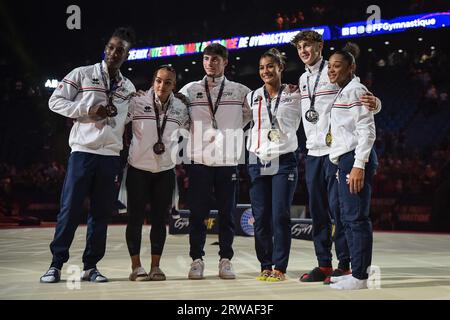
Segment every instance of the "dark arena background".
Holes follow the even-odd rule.
[[[0,0],[0,17],[2,44],[0,61],[0,300],[172,300],[171,314],[187,313],[198,301],[229,300],[234,303],[272,305],[281,312],[276,300],[357,300],[450,299],[450,1],[358,1],[280,0],[271,2],[249,1],[79,1],[20,2]],[[107,252],[98,266],[111,280],[104,284],[79,283],[72,278],[81,267],[81,256],[84,250],[89,202],[85,202],[85,215],[73,241],[70,259],[62,271],[62,281],[55,285],[39,284],[39,278],[48,267],[51,255],[48,247],[52,239],[69,155],[68,137],[73,121],[48,110],[48,101],[53,91],[68,72],[76,67],[98,63],[103,59],[104,47],[114,29],[120,26],[130,26],[136,31],[137,41],[120,71],[139,89],[148,90],[154,70],[158,65],[171,64],[177,71],[177,89],[204,76],[201,50],[208,42],[219,42],[228,48],[230,55],[225,74],[228,79],[244,84],[253,90],[262,85],[258,70],[259,56],[271,47],[277,47],[288,60],[282,83],[298,84],[298,79],[305,69],[290,41],[297,32],[306,29],[320,30],[325,40],[323,55],[327,58],[351,40],[361,48],[356,73],[371,92],[382,101],[382,110],[375,118],[377,131],[375,146],[380,164],[374,178],[370,214],[374,230],[373,263],[379,273],[369,290],[351,291],[334,291],[320,283],[300,283],[298,277],[316,264],[311,232],[311,226],[305,177],[305,135],[301,124],[298,133],[301,156],[298,166],[299,178],[292,206],[292,242],[287,281],[278,284],[262,283],[254,280],[260,269],[255,253],[249,193],[250,181],[245,165],[239,165],[239,187],[234,265],[237,280],[223,281],[217,277],[217,224],[215,212],[211,212],[205,249],[206,281],[191,281],[186,278],[189,268],[189,209],[186,198],[189,182],[184,164],[176,166],[180,209],[167,217],[168,234],[161,264],[168,281],[135,283],[128,281],[130,265],[125,238],[126,212],[118,202],[108,229]],[[143,227],[142,256],[147,269],[150,255],[148,236],[151,220]],[[132,131],[126,127],[121,165],[125,166]],[[377,28],[369,28],[369,21],[378,13],[381,21]],[[118,176],[117,192],[122,179]]]

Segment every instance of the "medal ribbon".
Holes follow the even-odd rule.
[[[158,139],[158,143],[162,143],[162,138],[167,122],[169,114],[169,111],[172,104],[172,101],[169,96],[169,98],[168,105],[165,111],[162,124],[162,126],[160,122],[160,117],[159,110],[156,104],[156,96],[154,91],[153,94],[153,106],[155,111]],[[161,103],[161,109],[163,109],[162,102]]]
[[[329,127],[327,135],[331,135],[331,118],[333,107],[336,101],[343,90],[351,81],[351,80],[341,88],[338,92],[334,98],[334,99],[331,105],[330,114],[330,118]],[[327,140],[326,141],[327,143]]]
[[[277,99],[275,105],[273,114],[272,115],[271,106],[271,99],[269,94],[265,87],[265,85],[263,90],[266,102],[266,105],[269,117],[271,124],[271,129],[275,129],[276,115],[277,111],[281,98],[282,93],[285,87],[285,85],[281,85],[278,94]]]
[[[316,92],[320,77],[325,65],[325,60],[323,59],[319,68],[318,74],[316,78],[313,90],[313,93],[311,97],[309,78],[310,78],[308,75],[307,80],[308,92],[308,96],[310,100],[310,110],[315,110],[314,105],[315,107]]]
[[[100,67],[101,71],[102,79],[105,86],[106,93],[109,103],[112,104],[112,98],[114,94],[117,90],[119,86],[115,79],[110,79],[109,86],[108,85],[107,77],[106,76],[103,70],[103,66],[101,65]]]
[[[211,116],[213,123],[216,123],[215,115],[219,107],[220,102],[223,94],[225,83],[225,76],[221,84],[217,99],[214,105],[213,104],[210,92],[208,85],[207,76],[205,79],[205,88],[209,106]]]

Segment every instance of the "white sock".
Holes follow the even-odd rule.
[[[367,283],[367,279],[363,280],[358,279],[353,277],[351,277],[336,283],[332,283],[330,286],[331,288],[341,290],[353,290],[366,289],[368,288]]]
[[[347,279],[352,277],[352,274],[349,274],[347,275],[335,277],[331,277],[331,283],[336,283]]]

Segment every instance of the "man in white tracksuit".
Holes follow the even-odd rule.
[[[122,140],[131,94],[135,92],[133,84],[119,72],[120,66],[127,60],[130,49],[134,41],[134,33],[131,29],[119,28],[113,34],[105,48],[105,57],[103,62],[94,65],[77,68],[68,74],[59,85],[50,98],[49,106],[52,111],[75,120],[70,133],[69,144],[72,150],[69,160],[61,197],[61,206],[57,221],[54,237],[50,247],[53,257],[49,270],[39,279],[43,283],[55,283],[60,281],[62,265],[69,260],[69,250],[82,215],[84,199],[90,196],[90,211],[88,219],[86,246],[83,256],[83,266],[82,280],[94,282],[106,282],[107,278],[97,270],[97,264],[104,255],[106,246],[107,226],[112,214],[116,197],[115,179],[120,169],[119,154],[123,147]]]
[[[340,276],[351,273],[350,268],[350,258],[348,246],[339,217],[339,207],[336,177],[337,168],[329,159],[330,148],[327,144],[326,139],[329,126],[331,105],[339,89],[338,85],[330,83],[327,73],[328,69],[328,62],[322,57],[323,43],[322,36],[315,31],[307,30],[297,34],[292,41],[297,49],[299,57],[305,64],[305,71],[299,79],[299,87],[301,94],[301,104],[303,124],[307,139],[306,146],[308,153],[305,163],[306,182],[309,195],[309,208],[313,224],[313,241],[318,262],[318,266],[308,273],[301,275],[300,282],[315,282],[322,281],[326,284],[330,283],[330,276]],[[381,102],[375,96],[367,94],[361,98],[361,102],[372,111],[377,112],[381,109]],[[334,239],[336,253],[339,264],[337,269],[333,270],[332,265],[332,255],[331,250]],[[333,218],[335,225],[334,238],[332,236],[332,222]]]
[[[227,80],[223,72],[228,62],[228,50],[217,42],[207,46],[203,52],[203,65],[206,75],[201,81],[192,82],[186,85],[180,90],[188,99],[190,103],[191,132],[187,150],[188,156],[193,163],[189,166],[189,187],[190,231],[190,255],[193,261],[188,275],[189,279],[203,279],[204,267],[203,257],[206,238],[206,227],[203,221],[208,217],[212,204],[212,199],[215,195],[218,212],[219,228],[219,245],[220,249],[219,276],[224,279],[234,279],[235,275],[230,262],[234,254],[232,247],[235,228],[233,214],[236,204],[236,189],[238,181],[237,166],[244,141],[243,137],[244,115],[243,107],[246,95],[251,90],[244,85]]]

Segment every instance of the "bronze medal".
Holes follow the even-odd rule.
[[[164,153],[165,151],[165,147],[164,143],[160,142],[158,142],[153,146],[153,150],[155,154],[160,155]]]
[[[108,117],[116,117],[118,113],[117,107],[114,104],[110,103],[104,108],[106,108],[106,112]]]

